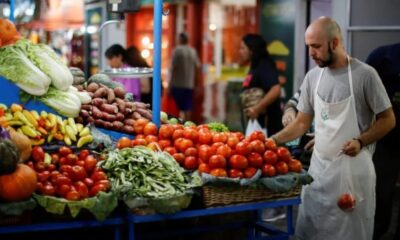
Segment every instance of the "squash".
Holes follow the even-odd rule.
[[[35,171],[28,166],[24,164],[18,164],[15,171],[10,174],[0,175],[0,199],[13,202],[17,201],[21,201],[26,199],[30,197],[35,190],[36,189],[37,179]]]
[[[16,131],[12,128],[10,128],[8,129],[10,136],[10,138],[12,141],[16,146],[20,153],[20,158],[23,162],[24,161],[28,160],[31,154],[32,149],[32,145],[31,142],[27,136]]]
[[[7,139],[0,139],[0,175],[4,174],[8,174],[14,172],[19,161],[20,157],[20,156],[19,152],[14,143]]]

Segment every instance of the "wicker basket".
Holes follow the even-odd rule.
[[[253,202],[258,202],[271,199],[284,198],[292,197],[299,195],[301,190],[301,186],[298,186],[292,189],[287,192],[279,193],[274,192],[266,188],[256,188],[243,186],[241,187],[234,187],[218,186],[206,185],[202,187],[203,195],[203,200],[205,207],[211,207],[229,205],[242,203]]]

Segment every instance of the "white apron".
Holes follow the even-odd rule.
[[[349,140],[360,135],[357,118],[350,63],[348,57],[348,74],[350,89],[350,97],[337,103],[327,103],[318,96],[317,91],[324,69],[322,69],[314,92],[315,130],[315,144],[310,166],[309,173],[315,180],[309,185],[303,186],[301,197],[303,202],[299,207],[299,212],[296,227],[296,238],[307,240],[367,240],[372,239],[375,204],[375,184],[376,178],[372,160],[372,154],[365,146],[356,157],[351,157],[341,153],[342,146]],[[340,188],[341,166],[340,161],[348,161],[351,170],[351,177],[358,194],[355,209],[349,213],[343,212],[337,205],[337,199],[344,192]]]

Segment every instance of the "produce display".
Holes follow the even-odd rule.
[[[28,138],[32,145],[41,145],[45,143],[52,143],[56,141],[61,141],[70,146],[73,142],[79,148],[93,141],[93,138],[90,132],[90,129],[79,123],[75,123],[73,118],[62,119],[62,117],[54,114],[43,111],[39,113],[34,110],[28,111],[30,110],[23,109],[22,105],[14,104],[7,108],[6,106],[0,107],[3,111],[0,115],[0,124],[4,127],[9,127]]]

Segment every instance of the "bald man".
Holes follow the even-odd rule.
[[[287,126],[281,131],[271,137],[279,144],[292,140],[303,135],[309,128],[313,119],[315,120],[315,143],[309,171],[314,180],[311,184],[303,187],[301,196],[302,200],[299,210],[295,233],[298,239],[313,240],[361,240],[372,239],[375,204],[375,184],[376,180],[372,157],[375,142],[389,132],[395,126],[395,119],[390,101],[380,78],[373,68],[355,58],[349,57],[344,48],[340,27],[335,21],[327,17],[321,17],[310,24],[305,33],[305,42],[309,49],[309,53],[318,66],[310,70],[306,75],[301,88],[301,95],[297,107],[299,111],[294,121]],[[338,200],[345,193],[350,193],[355,200],[349,199],[347,207],[337,203],[344,203]]]

